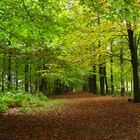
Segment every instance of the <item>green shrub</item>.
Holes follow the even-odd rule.
[[[33,95],[28,93],[19,93],[11,92],[7,92],[5,93],[1,93],[0,96],[0,112],[4,112],[8,111],[9,108],[18,107],[22,107],[18,110],[21,112],[25,112],[37,110],[42,110],[46,105],[51,106],[59,104],[62,104],[62,102],[57,100],[52,100],[52,101],[47,98],[47,96],[46,96],[42,93],[37,93]]]
[[[15,107],[19,107],[29,105],[29,106],[32,105],[41,105],[45,104],[48,99],[43,93],[36,93],[35,95],[24,93],[17,93],[7,92],[5,93],[1,93],[0,96],[0,111],[5,112],[10,108]]]
[[[0,101],[0,112],[4,112],[8,111],[9,108],[7,103],[1,100]]]
[[[22,106],[23,102],[23,98],[20,97],[22,96],[17,97],[16,95],[11,93],[12,94],[7,93],[9,94],[6,93],[2,95],[1,96],[1,100],[5,103],[10,107],[13,107]]]

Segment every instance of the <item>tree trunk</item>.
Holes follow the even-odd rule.
[[[93,78],[90,77],[88,80],[89,82],[89,92],[93,92]]]
[[[101,95],[105,95],[104,84],[104,69],[100,63],[99,68],[99,75],[100,85],[100,89]]]
[[[11,69],[11,57],[12,56],[8,55],[8,60],[7,73],[7,77],[8,75],[7,80],[7,90],[10,91],[12,87],[12,82]]]
[[[43,92],[45,95],[47,91],[47,79],[43,77],[42,76],[39,82],[39,91]],[[44,70],[47,68],[44,66],[41,68]]]
[[[131,78],[131,91],[130,89],[131,93],[133,92],[133,80]],[[131,95],[132,95],[132,94],[131,94]]]
[[[34,82],[35,86],[35,92],[34,90],[35,93],[39,91],[39,80],[37,79],[35,79],[35,84]]]
[[[5,54],[3,54],[3,61],[2,74],[2,80],[1,78],[2,82],[2,84],[1,87],[2,85],[1,91],[4,92],[5,88],[5,83],[4,85],[5,81]]]
[[[110,80],[111,84],[111,94],[114,95],[114,83],[113,70],[113,59],[111,55],[110,60],[110,76],[111,82]],[[112,52],[112,42],[111,45],[111,49],[110,47],[111,50],[111,54]]]
[[[128,80],[126,80],[126,90],[127,94],[129,91],[129,87]]]
[[[25,86],[25,92],[29,92],[29,77],[28,79],[29,71],[29,65],[27,64],[25,64],[25,69],[24,67],[25,71],[25,84],[24,82]]]
[[[96,80],[97,82],[96,78],[97,80],[96,75],[96,65],[94,65],[93,68],[93,91],[91,92],[96,93],[97,93],[97,83]]]
[[[109,92],[108,89],[108,85],[106,73],[106,67],[104,66],[103,70],[104,68],[104,79],[105,77],[104,81],[105,79],[106,91],[107,96]]]
[[[32,80],[32,72],[31,63],[30,66],[30,93],[34,92],[33,91]]]
[[[5,75],[3,71],[2,72],[2,86],[1,91],[4,92],[5,88],[4,84],[5,78],[4,79]]]
[[[62,92],[61,85],[62,87],[61,82],[59,79],[54,81],[55,87],[55,94],[58,95],[62,94]]]
[[[46,94],[47,88],[47,79],[43,78],[41,78],[39,87],[39,91],[40,91],[45,94]]]
[[[56,95],[60,95],[62,93],[61,89],[61,85],[60,80],[55,80],[54,84],[55,86],[55,93]]]
[[[104,84],[104,67],[103,69],[102,64],[100,64],[99,67],[99,75],[100,85],[100,89],[101,95],[105,95]],[[97,22],[99,26],[100,24],[100,18],[101,17],[97,16]],[[98,42],[98,48],[100,48],[101,44],[100,39]],[[99,55],[99,57],[100,57],[100,56]]]
[[[49,80],[48,82],[48,87],[47,87],[49,95],[51,92],[51,84]]]
[[[123,65],[123,49],[121,45],[120,52],[120,60],[121,74],[121,96],[124,96],[125,89],[125,85],[123,76],[124,72]]]
[[[134,38],[134,33],[132,29],[131,30],[131,25],[129,24],[127,24],[127,31],[128,35],[129,47],[131,54],[131,60],[133,72],[133,81],[134,95],[134,102],[140,102],[140,94],[139,81],[138,68],[138,64],[137,51],[135,46],[134,45],[134,40],[133,36]]]
[[[16,70],[15,75],[16,73],[15,77],[16,75],[15,79],[15,83],[16,81],[15,85],[16,83],[16,90],[18,90],[18,66],[16,64]]]

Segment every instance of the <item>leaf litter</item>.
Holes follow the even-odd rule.
[[[26,113],[17,113],[17,109],[15,112],[14,110],[4,114],[0,114],[0,140],[140,140],[140,104],[138,103],[128,102],[128,97],[97,96],[93,94],[89,93],[79,93],[75,94],[69,93],[69,94],[52,97],[55,98],[63,99],[67,102],[63,105],[51,107],[51,109],[46,110],[38,112]]]

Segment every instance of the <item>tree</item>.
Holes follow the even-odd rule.
[[[128,45],[130,50],[131,56],[131,60],[133,72],[134,91],[134,102],[140,102],[140,90],[139,83],[138,66],[137,49],[136,44],[134,44],[134,32],[135,26],[137,23],[137,22],[139,19],[138,12],[139,14],[139,8],[137,2],[133,0],[133,1],[128,0],[126,1],[121,0],[117,1],[113,1],[111,0],[109,1],[111,5],[110,4],[111,10],[109,11],[113,11],[114,16],[117,16],[118,20],[125,21],[126,23],[127,32],[128,36]]]

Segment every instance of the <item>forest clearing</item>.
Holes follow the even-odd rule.
[[[65,104],[55,106],[50,109],[44,109],[44,111],[26,113],[16,112],[8,112],[0,115],[0,140],[140,140],[140,104],[138,103],[136,104],[132,102],[128,102],[128,97],[113,97],[109,96],[103,97],[94,95],[90,93],[79,93],[77,94],[71,94],[63,95],[55,97],[60,99],[65,100]]]

